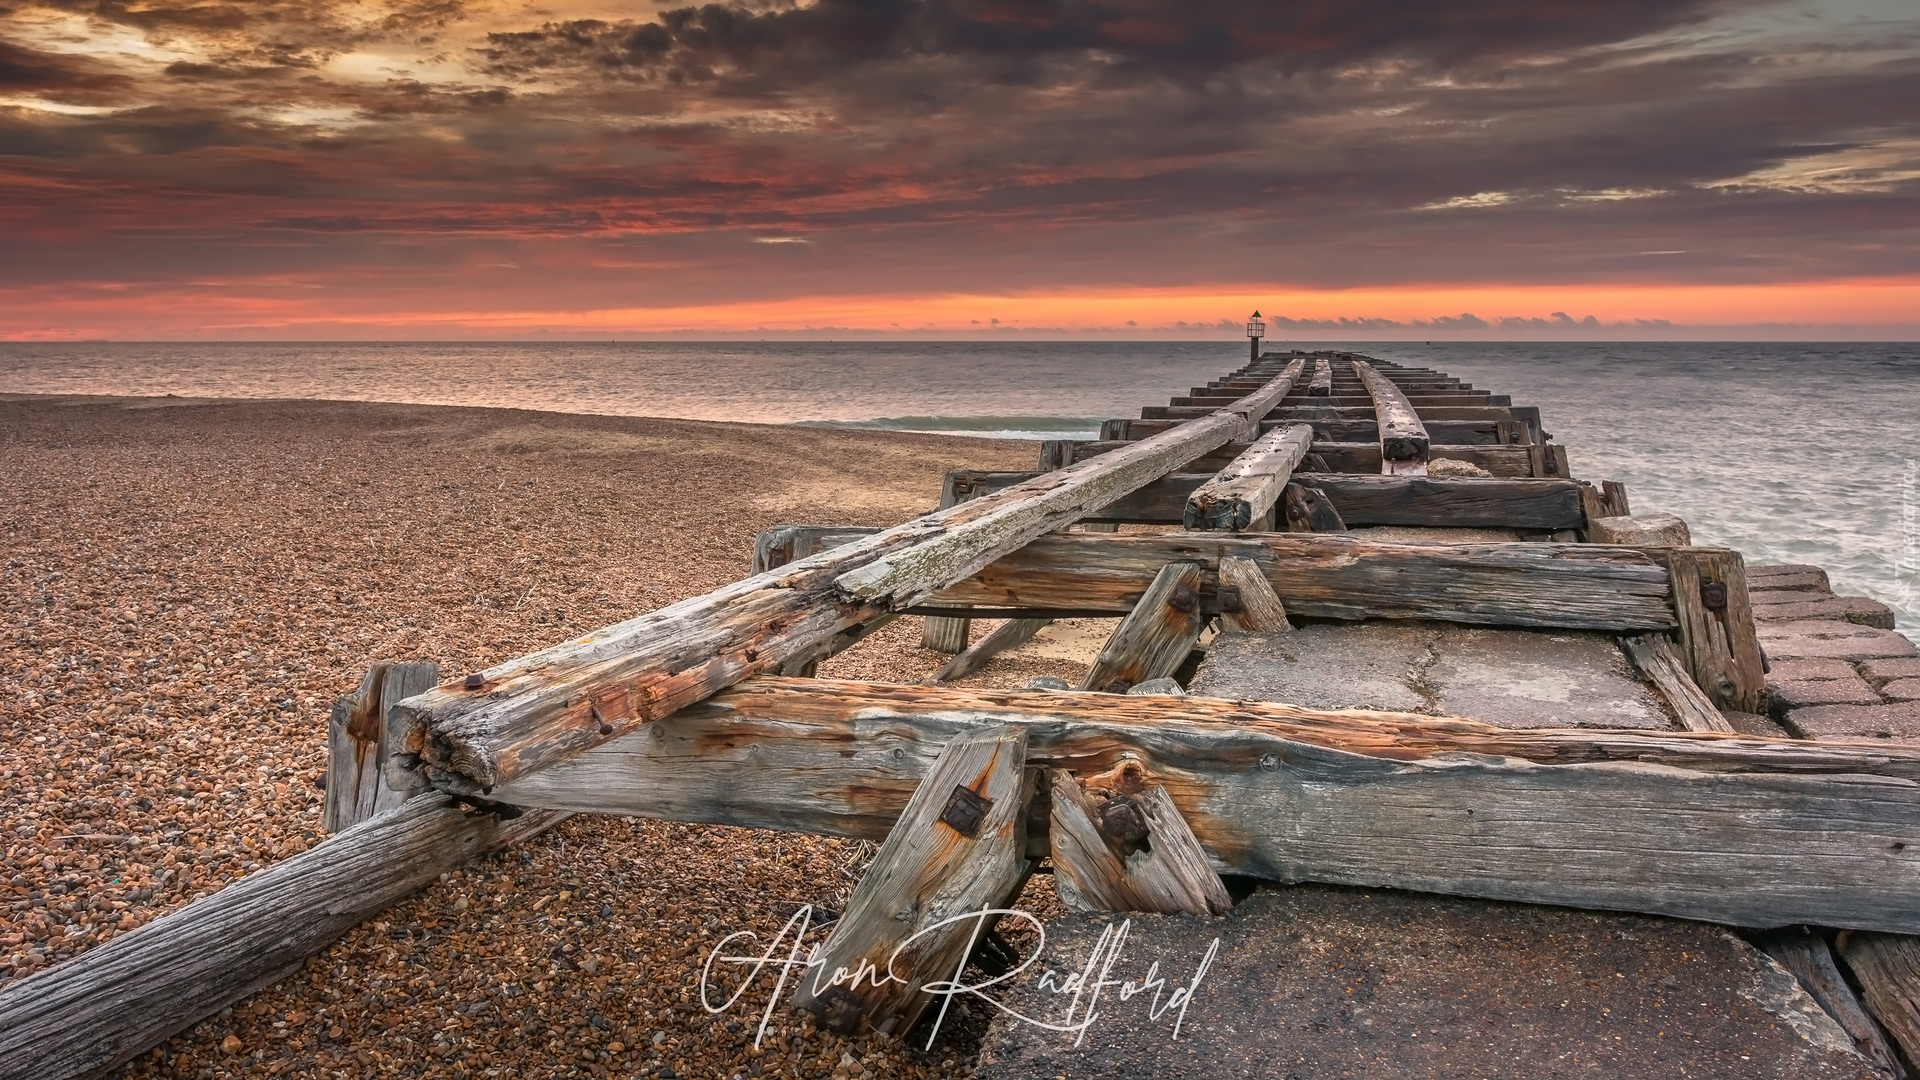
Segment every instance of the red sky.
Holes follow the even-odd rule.
[[[0,338],[353,338],[884,333],[1153,336],[1227,333],[1254,306],[1274,318],[1274,337],[1903,337],[1920,335],[1920,14],[1910,0],[1770,4],[1637,0],[1333,0],[1188,3],[862,0],[665,7],[642,3],[466,3],[461,0],[0,2]]]

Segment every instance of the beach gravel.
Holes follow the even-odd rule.
[[[756,532],[780,523],[888,525],[934,506],[945,468],[1031,469],[1033,444],[852,431],[352,403],[10,398],[0,399],[0,520],[6,532],[0,635],[0,986],[62,961],[318,842],[327,710],[377,660],[436,660],[445,674],[472,671],[742,577]],[[927,1077],[965,1075],[985,1016],[964,1016],[929,1052],[888,1040],[846,1040],[801,1027],[782,1011],[756,1047],[759,1002],[713,1016],[698,1001],[699,967],[716,942],[734,929],[773,933],[800,904],[835,910],[844,903],[873,845],[796,835],[603,817],[575,817],[536,839],[454,873],[350,933],[294,975],[178,1035],[123,1070],[125,1077],[355,1076]],[[906,620],[827,668],[827,673],[915,682],[948,658],[919,649],[917,620]]]

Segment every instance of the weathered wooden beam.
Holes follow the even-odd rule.
[[[1294,481],[1319,490],[1329,499],[1346,525],[1389,525],[1506,528],[1552,531],[1581,528],[1584,518],[1578,486],[1570,481],[1530,479],[1299,473]]]
[[[1177,524],[1182,520],[1187,502],[1194,491],[1214,476],[1213,472],[1176,472],[1156,480],[1114,502],[1090,511],[1082,520],[1082,524],[1146,523]],[[1028,472],[994,472],[971,470],[956,470],[947,474],[949,484],[983,493],[999,490],[1024,482],[1037,474]]]
[[[928,681],[933,684],[954,682],[976,671],[995,655],[1024,643],[1053,621],[1049,618],[1009,619],[931,676]]]
[[[1300,423],[1279,428],[1257,440],[1228,466],[1196,488],[1186,502],[1182,518],[1186,529],[1245,531],[1262,522],[1270,528],[1270,516],[1289,477],[1299,465],[1312,441],[1312,429]]]
[[[1661,555],[1669,568],[1681,650],[1694,681],[1722,708],[1750,713],[1763,711],[1765,676],[1746,582],[1743,559],[1737,551],[1723,548],[1684,547],[1646,549]]]
[[[952,654],[961,654],[968,648],[971,634],[971,619],[963,617],[925,617],[922,626],[922,646],[928,650]],[[987,493],[986,489],[964,484],[950,471],[943,479],[940,507],[946,508]]]
[[[1484,470],[1495,477],[1518,478],[1532,477],[1534,469],[1528,446],[1431,446],[1428,460],[1450,460],[1466,462]],[[1311,452],[1321,455],[1336,472],[1356,474],[1382,474],[1386,462],[1377,443],[1339,443],[1315,442]]]
[[[1422,419],[1434,446],[1494,446],[1524,443],[1525,427],[1516,421],[1443,421]],[[1316,440],[1332,442],[1357,442],[1378,443],[1378,422],[1371,417],[1351,419],[1339,418],[1332,419],[1285,421],[1311,423]]]
[[[1347,526],[1332,502],[1320,488],[1296,481],[1286,485],[1282,497],[1282,516],[1290,532],[1347,532]]]
[[[962,919],[966,914],[1004,907],[1027,875],[1025,816],[1036,778],[1025,766],[1027,733],[1019,728],[997,727],[957,733],[941,750],[863,876],[848,905],[813,965],[805,969],[793,998],[794,1007],[814,1013],[824,1027],[846,1035],[868,1028],[881,1034],[904,1035],[934,999],[924,986],[958,978],[974,943],[998,918]]]
[[[1692,731],[1731,732],[1735,730],[1708,696],[1696,683],[1665,635],[1634,635],[1619,639],[1622,649],[1673,709],[1683,728]]]
[[[1841,934],[1837,942],[1841,955],[1860,984],[1867,1008],[1898,1044],[1910,1062],[1920,1063],[1920,940],[1909,934],[1869,933]]]
[[[1258,564],[1249,559],[1235,556],[1223,556],[1219,561],[1217,573],[1219,583],[1215,598],[1224,630],[1261,633],[1283,633],[1292,629],[1282,602],[1271,586]]]
[[[1821,1008],[1840,1025],[1852,1040],[1857,1053],[1879,1066],[1891,1080],[1903,1080],[1907,1074],[1876,1023],[1863,1007],[1839,969],[1824,937],[1799,930],[1783,930],[1757,936],[1756,942],[1762,950],[1788,970]]]
[[[438,682],[438,665],[431,662],[399,663],[380,662],[373,665],[354,694],[336,700],[328,724],[328,762],[321,828],[333,834],[397,807],[425,788],[416,778],[401,778],[402,787],[386,774],[385,766],[390,744],[388,710],[403,699],[431,688]]]
[[[1193,561],[1212,572],[1222,556],[1237,555],[1257,562],[1292,614],[1316,619],[1415,618],[1490,625],[1554,627],[1632,632],[1673,630],[1675,623],[1664,566],[1638,549],[1585,544],[1520,543],[1440,545],[1387,544],[1340,534],[1298,533],[1254,534],[1199,533],[1105,536],[1068,533],[1046,536],[934,596],[934,602],[1022,608],[1130,611],[1162,568],[1170,562]],[[1202,610],[1217,611],[1211,573],[1201,583]]]
[[[1330,362],[1325,356],[1315,358],[1313,375],[1307,386],[1306,395],[1313,397],[1328,397],[1332,391],[1332,367]]]
[[[1146,680],[1171,676],[1185,659],[1207,624],[1200,604],[1201,566],[1191,562],[1171,562],[1160,569],[1136,605],[1117,626],[1080,684],[1080,689],[1121,693]]]
[[[854,542],[879,531],[873,527],[835,527],[780,526],[757,535],[751,571],[757,574],[782,566],[820,551]],[[797,677],[813,677],[820,662],[837,655],[891,623],[898,616],[889,613],[849,626],[819,646],[783,661],[773,673]],[[404,745],[405,725],[395,724],[396,732],[391,745]],[[418,693],[431,688],[430,683],[411,692]]]
[[[473,794],[641,726],[748,676],[777,670],[790,660],[807,658],[840,631],[910,606],[1051,530],[1059,528],[1246,433],[1292,385],[1296,366],[1233,408],[1123,449],[948,508],[846,544],[435,688],[395,707],[409,725],[404,755],[392,758],[392,768],[421,770],[437,788]]]
[[[1319,881],[1670,915],[1760,928],[1802,923],[1910,933],[1920,929],[1920,858],[1910,841],[1920,830],[1920,747],[1891,742],[1805,742],[1686,732],[1506,729],[1464,720],[1200,698],[922,688],[863,683],[764,679],[748,683],[619,741],[515,782],[500,793],[515,803],[872,838],[884,836],[940,748],[957,732],[1009,723],[1027,728],[1029,763],[1089,775],[1134,761],[1148,783],[1163,785],[1219,870],[1279,881]]]
[[[0,1076],[12,1080],[63,1080],[106,1073],[201,1019],[286,976],[349,929],[481,853],[529,837],[568,816],[560,811],[534,811],[504,823],[489,813],[466,813],[445,796],[432,792],[354,826],[310,848],[48,970],[0,989]]]
[[[1049,838],[1055,888],[1063,903],[1072,910],[1211,915],[1225,914],[1232,906],[1231,897],[1201,846],[1162,787],[1129,784],[1135,791],[1118,790],[1101,801],[1090,794],[1069,771],[1049,771],[1051,795]]]
[[[1430,455],[1431,441],[1410,398],[1390,380],[1377,372],[1366,361],[1354,360],[1353,369],[1367,389],[1375,409],[1383,473],[1402,475],[1422,475]]]

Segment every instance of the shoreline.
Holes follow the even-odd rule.
[[[1031,468],[1032,444],[877,431],[358,402],[102,399],[0,395],[0,444],[16,467],[0,486],[10,544],[0,645],[0,734],[10,748],[0,778],[1,985],[145,923],[244,874],[318,842],[328,707],[376,660],[438,660],[444,673],[477,669],[742,577],[756,532],[785,522],[888,525],[932,507],[945,468]],[[636,820],[579,818],[424,890],[308,962],[319,979],[287,978],[122,1069],[121,1076],[229,1075],[260,1064],[292,1076],[423,1068],[431,1074],[566,1075],[635,1074],[656,1060],[687,1076],[762,1066],[768,1076],[832,1072],[844,1053],[890,1076],[964,1076],[983,1023],[958,1025],[929,1055],[882,1042],[807,1036],[803,1060],[771,1045],[761,1057],[689,997],[714,925],[772,931],[793,901],[839,906],[867,852],[853,842]],[[842,677],[916,680],[948,659],[919,649],[917,620],[905,620],[835,667]]]

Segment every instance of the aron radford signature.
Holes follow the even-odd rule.
[[[702,968],[699,987],[703,1007],[715,1015],[730,1010],[770,970],[773,984],[753,1044],[760,1045],[791,977],[811,978],[815,995],[837,985],[850,989],[908,982],[894,971],[894,961],[910,951],[921,936],[972,921],[970,944],[952,978],[922,984],[918,989],[942,999],[926,1043],[930,1049],[954,997],[975,997],[1023,1023],[1047,1030],[1075,1033],[1074,1045],[1081,1046],[1089,1029],[1103,1017],[1102,1000],[1126,1002],[1146,994],[1149,1019],[1156,1021],[1172,1014],[1171,1038],[1177,1041],[1187,1010],[1218,953],[1219,939],[1215,937],[1194,966],[1190,978],[1170,986],[1155,960],[1135,979],[1115,977],[1132,929],[1131,920],[1104,927],[1079,971],[1060,971],[1048,966],[1032,977],[1035,990],[1055,996],[1065,1008],[1057,1022],[1022,1014],[987,990],[1026,976],[1046,950],[1046,931],[1038,918],[1020,909],[985,908],[934,923],[900,944],[889,956],[884,970],[864,961],[858,970],[826,970],[817,945],[807,947],[805,940],[812,927],[813,907],[803,905],[758,953],[728,953],[729,948],[753,947],[759,935],[741,930],[725,936],[709,954]],[[965,960],[977,938],[1005,915],[1029,924],[1038,938],[1033,951],[1011,970],[977,983],[962,982]],[[712,1002],[708,982],[717,963],[746,968],[740,983],[722,1003]]]

